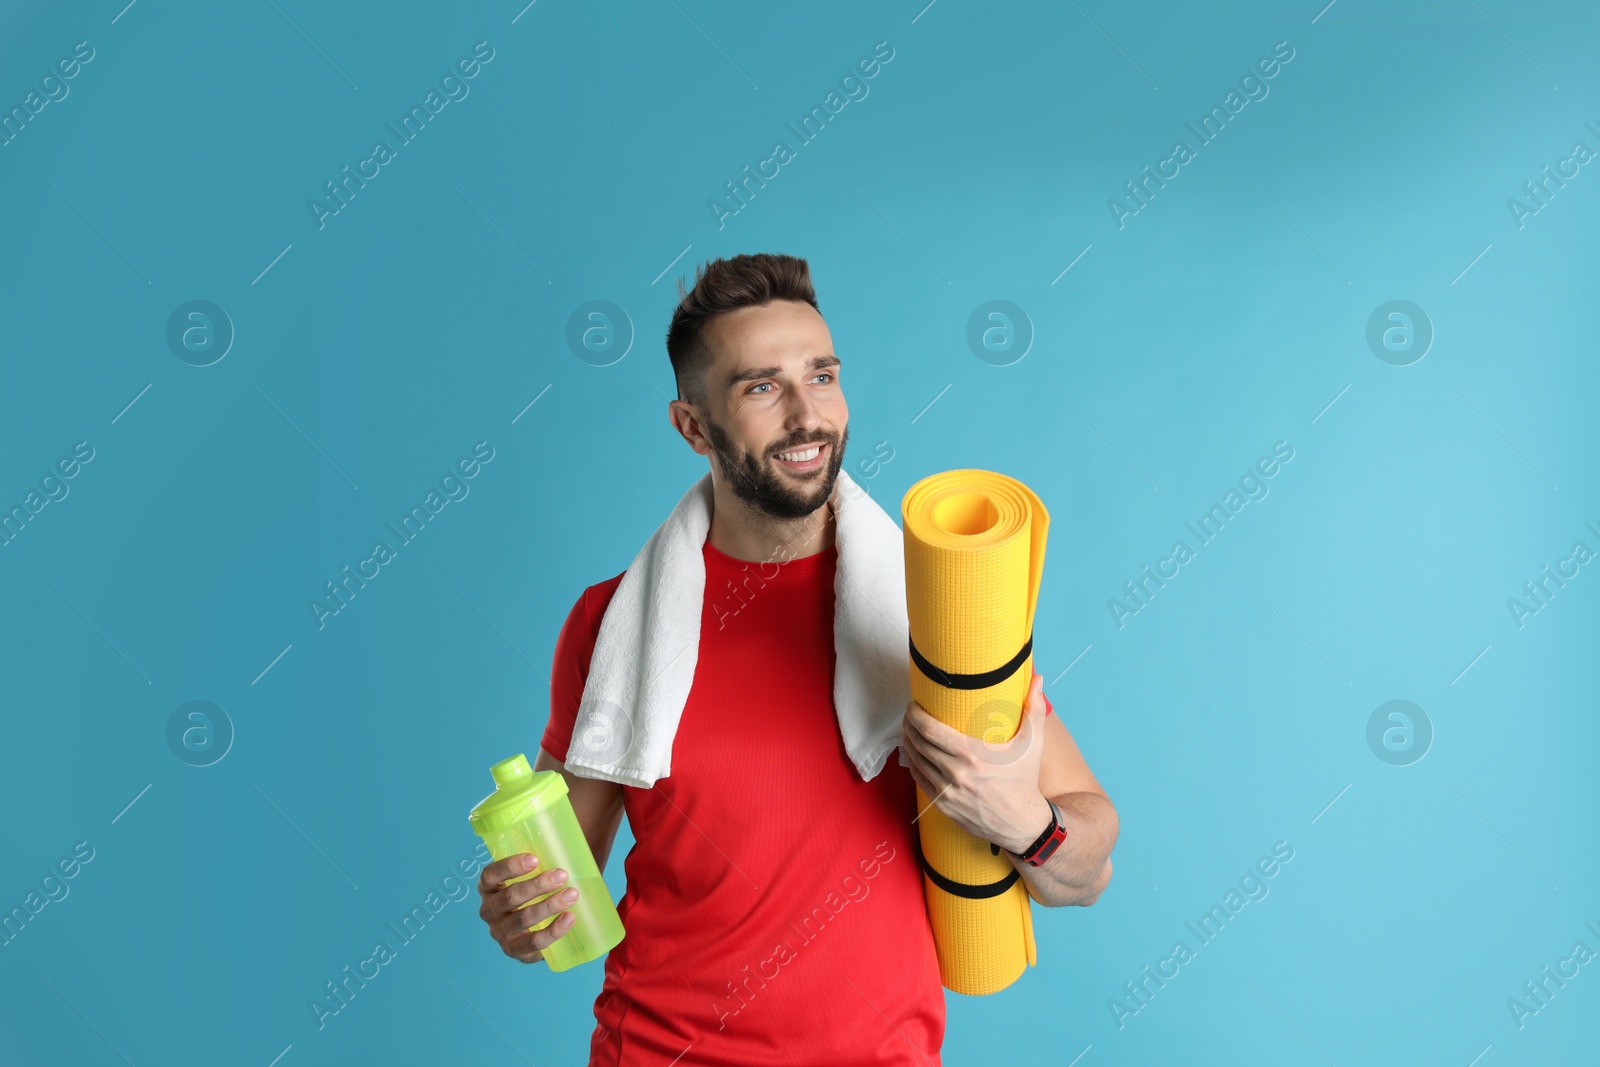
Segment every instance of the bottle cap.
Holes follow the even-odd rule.
[[[555,770],[533,772],[524,754],[518,754],[492,766],[490,772],[497,785],[497,790],[474,807],[468,817],[473,830],[481,836],[499,830],[545,809],[569,793],[565,778]]]

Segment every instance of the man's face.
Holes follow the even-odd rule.
[[[767,306],[744,308],[718,316],[707,323],[701,337],[714,354],[706,375],[705,433],[719,471],[739,498],[773,517],[791,519],[810,515],[830,498],[842,463],[848,436],[848,411],[838,378],[839,365],[825,321],[808,303],[776,300]],[[797,454],[806,458],[785,460],[782,456]]]

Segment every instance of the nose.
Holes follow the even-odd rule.
[[[811,440],[822,426],[821,414],[815,399],[802,390],[791,390],[789,395],[784,428],[792,435],[802,435]]]

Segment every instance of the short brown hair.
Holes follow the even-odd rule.
[[[678,282],[679,303],[672,317],[665,342],[676,380],[679,398],[703,407],[706,401],[705,374],[712,353],[700,341],[701,328],[711,316],[749,306],[764,306],[777,299],[804,302],[817,309],[817,303],[806,259],[782,254],[741,254],[728,259],[717,259],[697,267],[694,287],[686,293],[681,278]]]

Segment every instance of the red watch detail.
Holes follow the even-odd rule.
[[[1042,866],[1056,851],[1067,836],[1067,831],[1059,808],[1051,799],[1045,798],[1052,811],[1052,823],[1023,853],[1012,853],[1033,867]]]

